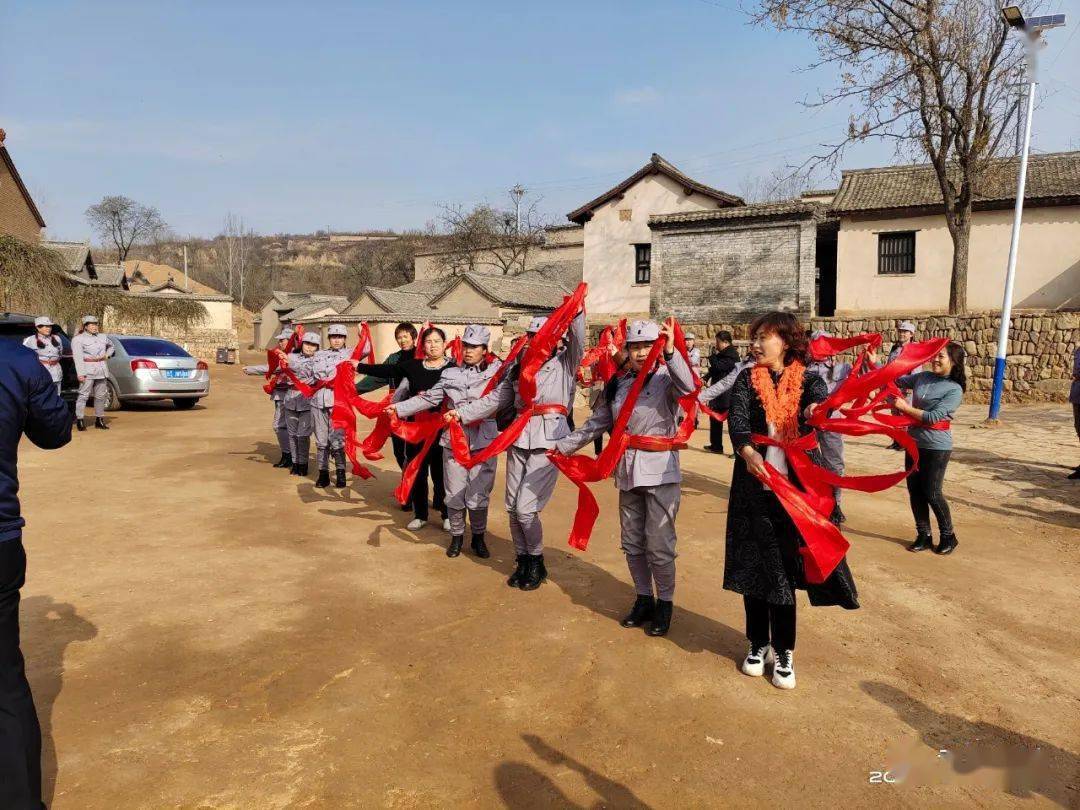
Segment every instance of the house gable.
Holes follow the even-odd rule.
[[[0,234],[9,235],[36,245],[41,239],[41,230],[46,224],[22,180],[8,151],[3,145],[5,134],[0,128]]]

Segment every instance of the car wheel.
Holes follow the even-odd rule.
[[[109,382],[108,385],[108,396],[105,408],[106,412],[114,412],[123,409],[123,403],[119,395],[118,391],[113,383]]]
[[[175,408],[181,410],[188,410],[194,408],[199,399],[195,398],[174,398],[173,400]]]

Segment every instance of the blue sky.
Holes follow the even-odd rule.
[[[82,211],[105,194],[123,194],[156,206],[179,234],[212,235],[230,210],[263,233],[419,227],[434,217],[440,203],[502,202],[508,187],[520,181],[542,198],[541,208],[560,217],[640,167],[655,150],[703,182],[737,193],[745,179],[801,160],[847,121],[845,109],[808,110],[798,103],[835,79],[829,72],[802,72],[814,53],[804,38],[747,27],[733,0],[590,0],[586,2],[267,2],[57,2],[53,0],[6,0],[0,32],[0,124],[8,133],[7,145],[45,216],[51,238],[76,239],[89,235]],[[1069,12],[1073,26],[1053,33],[1043,57],[1046,80],[1035,122],[1035,149],[1048,152],[1080,146],[1080,0],[1049,0],[1048,10]],[[853,168],[893,162],[890,146],[868,143],[849,153],[843,165]]]

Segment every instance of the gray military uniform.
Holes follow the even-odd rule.
[[[274,404],[273,428],[279,444],[279,448],[282,454],[291,454],[292,450],[286,420],[286,415],[283,402],[289,389],[292,385],[291,380],[283,374],[274,375],[274,386],[271,392],[271,398]]]
[[[443,454],[445,498],[452,536],[464,536],[467,510],[472,533],[477,536],[486,532],[490,495],[494,485],[497,466],[497,456],[468,469],[460,465],[453,456],[449,433],[445,430],[440,439]],[[477,401],[488,383],[502,364],[497,359],[489,365],[481,365],[446,368],[437,383],[429,389],[399,403],[396,410],[400,417],[407,418],[425,410],[437,408],[444,404],[449,408],[461,410],[466,404]],[[494,418],[488,418],[473,424],[463,425],[470,451],[477,452],[487,447],[500,434]]]
[[[547,451],[570,433],[565,415],[556,413],[534,414],[507,453],[505,508],[509,514],[510,531],[518,555],[541,555],[543,550],[543,531],[539,515],[553,494],[558,472],[547,456]],[[535,403],[567,406],[572,402],[575,392],[577,370],[585,351],[585,314],[579,314],[570,325],[566,348],[547,361],[537,372]],[[465,424],[488,418],[511,406],[520,412],[523,407],[512,370],[488,395],[457,409],[460,419]]]
[[[732,389],[736,380],[743,369],[754,365],[754,362],[750,360],[745,360],[740,362],[723,378],[712,385],[700,391],[698,395],[698,401],[703,404],[708,405],[715,399],[728,391]]]
[[[111,357],[116,351],[109,339],[100,332],[94,336],[83,330],[71,340],[72,352],[77,375],[82,377],[75,406],[75,418],[84,419],[86,403],[92,394],[94,401],[95,417],[103,417],[109,393],[105,360],[95,359]]]
[[[336,469],[345,470],[344,443],[344,431],[340,429],[332,429],[332,411],[334,403],[334,389],[331,387],[319,389],[311,399],[312,426],[316,445],[316,457],[319,470],[329,470],[329,455],[333,453]],[[314,361],[314,373],[317,380],[333,379],[336,375],[337,367],[340,363],[350,359],[353,350],[346,347],[340,349],[322,349],[316,353]]]
[[[307,464],[310,450],[310,439],[313,429],[311,401],[294,386],[290,385],[282,402],[293,461],[297,464]],[[288,354],[288,366],[300,381],[313,386],[316,381],[315,370],[316,356],[307,357],[300,353]]]
[[[28,337],[23,341],[23,345],[32,350],[37,354],[39,360],[49,373],[51,378],[56,385],[59,394],[62,381],[62,368],[60,361],[63,351],[62,343],[59,337],[55,335],[43,339],[44,346],[38,344],[39,337],[35,334]]]
[[[638,594],[652,596],[654,581],[658,599],[672,601],[675,583],[676,534],[675,523],[681,497],[681,471],[678,450],[651,451],[629,448],[617,464],[613,477],[619,494],[622,547]],[[674,437],[681,412],[677,400],[697,390],[691,371],[681,354],[675,353],[646,380],[628,423],[628,434]],[[613,427],[633,384],[634,374],[614,378],[615,392],[610,405],[605,397],[584,426],[555,444],[560,453],[573,453]]]
[[[816,434],[825,467],[836,475],[843,476],[845,469],[843,434],[817,429]],[[852,373],[852,364],[845,362],[834,362],[830,360],[810,362],[806,370],[821,377],[825,382],[830,396]],[[833,488],[835,502],[840,503],[841,488]]]

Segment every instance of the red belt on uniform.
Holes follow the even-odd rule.
[[[61,361],[57,360],[41,359],[39,358],[41,363],[45,365],[57,365]]]

